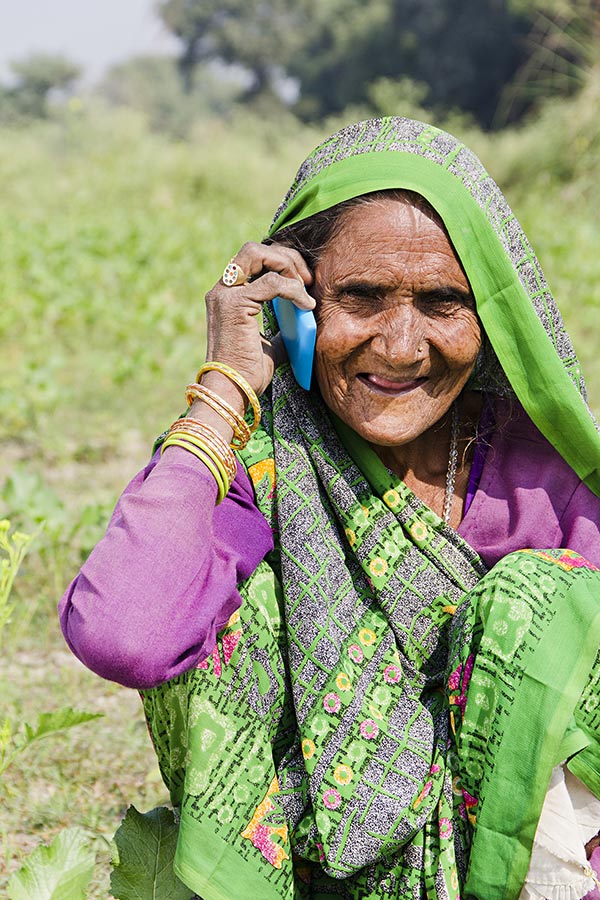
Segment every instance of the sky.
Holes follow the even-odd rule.
[[[166,32],[154,11],[157,0],[0,0],[0,81],[8,81],[11,61],[21,59],[33,52],[60,54],[81,65],[86,82],[91,83],[98,80],[110,65],[136,55],[174,52],[177,42]]]

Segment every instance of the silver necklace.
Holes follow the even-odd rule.
[[[460,426],[460,418],[457,400],[452,404],[451,415],[451,429],[449,455],[446,476],[446,483],[443,508],[443,521],[449,525],[455,486],[458,455],[458,442]]]

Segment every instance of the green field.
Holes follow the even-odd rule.
[[[26,531],[40,530],[14,589],[17,608],[6,630],[0,668],[0,720],[32,721],[38,713],[68,704],[106,716],[41,744],[19,759],[0,782],[0,893],[24,854],[65,826],[78,824],[109,840],[130,802],[143,811],[167,800],[156,770],[136,693],[100,681],[82,668],[65,647],[56,622],[55,603],[103,529],[119,491],[147,459],[152,440],[182,410],[184,388],[204,357],[203,297],[241,242],[261,238],[301,159],[329,129],[301,129],[290,120],[261,123],[247,119],[199,124],[189,141],[176,144],[150,132],[134,113],[80,110],[19,131],[0,131],[0,443],[0,515]],[[542,262],[586,371],[593,410],[600,415],[600,259],[598,235],[600,136],[591,114],[598,91],[592,82],[587,98],[568,108],[557,104],[523,130],[489,137],[469,131],[465,136],[503,187]],[[98,873],[89,899],[107,897],[109,854],[107,843],[98,842]]]

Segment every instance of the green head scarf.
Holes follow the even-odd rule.
[[[432,126],[401,117],[387,117],[365,121],[342,129],[316,148],[302,164],[291,187],[276,214],[268,235],[349,199],[384,189],[407,189],[421,194],[441,216],[470,282],[480,318],[495,358],[486,362],[485,371],[478,374],[481,385],[498,393],[514,393],[534,423],[591,490],[600,497],[600,433],[586,401],[585,387],[576,354],[538,262],[525,235],[499,189],[476,156],[454,137]]]

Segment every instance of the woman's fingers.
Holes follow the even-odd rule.
[[[314,299],[306,290],[303,282],[296,278],[289,277],[274,271],[268,271],[252,282],[244,286],[243,293],[248,299],[261,304],[278,296],[290,301],[301,309],[314,309],[316,304]]]
[[[272,271],[268,271],[253,281],[236,287],[228,287],[218,284],[208,293],[206,298],[208,306],[219,306],[215,312],[226,313],[236,313],[257,315],[264,303],[278,296],[288,300],[295,304],[298,308],[312,310],[316,306],[314,298],[309,295],[299,278],[294,278]]]
[[[233,258],[232,262],[237,263],[248,277],[253,278],[259,275],[265,270],[276,272],[286,277],[299,280],[304,284],[312,284],[313,277],[311,272],[302,256],[297,250],[277,244],[266,245],[261,243],[247,242]]]
[[[207,359],[224,362],[232,366],[246,378],[259,395],[266,389],[273,375],[276,360],[282,356],[278,341],[272,345],[261,335],[259,314],[264,303],[278,296],[290,301],[300,309],[311,310],[316,306],[315,300],[308,294],[305,285],[312,283],[312,274],[298,251],[283,246],[246,243],[232,260],[251,280],[229,287],[222,279],[206,294],[207,318]]]

